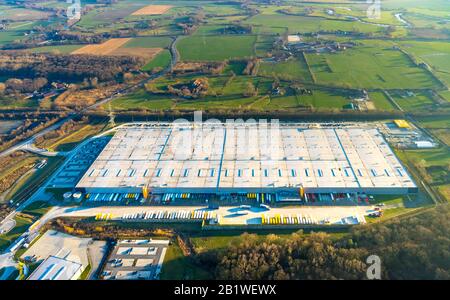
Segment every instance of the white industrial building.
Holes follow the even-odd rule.
[[[282,123],[275,127],[265,123],[243,124],[141,123],[121,127],[78,183],[76,188],[87,193],[136,193],[162,194],[177,193],[198,194],[267,193],[275,195],[282,193],[346,193],[401,194],[417,192],[416,186],[377,128],[340,124],[330,124]]]
[[[70,261],[66,259],[54,256],[50,256],[40,264],[29,277],[28,280],[77,280],[81,275],[84,269],[84,268],[81,264],[76,262]]]

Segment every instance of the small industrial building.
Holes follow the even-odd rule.
[[[112,138],[75,187],[90,197],[109,197],[114,201],[117,197],[146,198],[154,194],[185,199],[207,194],[222,195],[243,194],[258,200],[307,199],[308,194],[329,194],[344,198],[346,194],[404,194],[417,192],[417,187],[377,128],[348,124],[281,123],[277,126],[265,123],[198,124],[194,123],[138,123],[120,127]]]
[[[66,259],[54,256],[50,256],[40,264],[29,277],[28,280],[77,280],[81,275],[84,269],[82,265],[76,262],[70,261]]]

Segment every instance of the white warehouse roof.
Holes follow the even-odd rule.
[[[74,280],[78,279],[82,272],[83,268],[81,264],[61,258],[54,256],[49,256],[45,261],[41,263],[38,267],[30,276],[27,280]]]
[[[416,187],[408,174],[377,129],[343,125],[331,127],[315,128],[307,124],[283,123],[274,128],[264,124],[242,125],[205,125],[154,123],[146,123],[139,125],[121,127],[77,185],[78,188],[94,189],[99,188],[141,188],[146,185],[155,190],[164,189],[210,189],[222,190],[291,188],[320,189],[363,189],[386,188],[406,189]]]

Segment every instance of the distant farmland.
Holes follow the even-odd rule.
[[[308,70],[308,67],[306,63],[303,58],[298,58],[292,59],[284,62],[264,62],[260,64],[258,75],[265,76],[271,76],[275,75],[281,79],[286,80],[290,80],[306,82],[312,82],[312,79]]]
[[[111,54],[116,50],[132,39],[128,38],[117,38],[115,39],[111,39],[101,44],[88,45],[74,51],[72,54],[82,54],[103,55],[107,55]]]
[[[242,58],[254,56],[254,52],[253,47],[256,41],[256,35],[241,35],[237,36],[233,35],[223,35],[221,36],[191,36],[184,38],[178,42],[178,48],[182,60],[195,61],[221,61],[234,58]]]
[[[158,15],[163,14],[173,7],[170,5],[150,5],[145,7],[144,7],[132,13],[131,15],[135,16],[148,15]]]
[[[103,55],[128,56],[135,56],[142,57],[146,59],[150,59],[157,55],[163,48],[156,48],[134,47],[126,47],[124,46],[133,39],[127,38],[117,38],[115,39],[111,39],[101,44],[89,45],[83,47],[72,52],[71,54],[80,54]]]
[[[392,48],[368,45],[364,45],[357,48],[348,50],[334,54],[306,54],[307,62],[316,81],[316,83],[349,88],[374,88],[397,89],[425,89],[434,87],[437,83],[435,79],[425,70],[414,65],[405,54],[398,50]]]
[[[372,32],[374,33],[380,31],[380,27],[368,24],[338,20],[330,20],[323,18],[300,16],[295,16],[279,14],[260,14],[246,20],[245,23],[265,28],[265,32],[280,32],[279,28],[287,28],[290,33],[297,33],[316,32],[320,30],[333,31],[339,30],[346,31]]]
[[[428,64],[435,72],[436,76],[446,83],[448,85],[450,85],[450,46],[448,42],[439,42],[435,41],[431,42],[421,41],[402,41],[401,45],[408,53],[412,54],[415,58]]]

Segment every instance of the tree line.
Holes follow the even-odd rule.
[[[70,82],[82,81],[86,78],[97,78],[101,81],[108,81],[113,80],[125,72],[136,71],[146,62],[142,58],[129,56],[107,56],[85,55],[67,55],[44,53],[46,54],[17,52],[5,52],[0,55],[0,76],[35,79],[36,78],[45,78],[50,81],[56,80]]]
[[[450,279],[450,206],[445,205],[406,219],[395,220],[388,223],[381,223],[354,227],[349,234],[338,240],[324,232],[305,234],[301,231],[293,234],[287,238],[281,238],[273,234],[261,239],[252,234],[245,234],[237,244],[231,245],[224,250],[208,251],[197,254],[196,259],[198,264],[210,269],[217,279],[251,280],[294,279],[367,279],[366,272],[369,265],[365,260],[371,255],[378,255],[381,260],[381,278],[402,280],[411,279]]]

